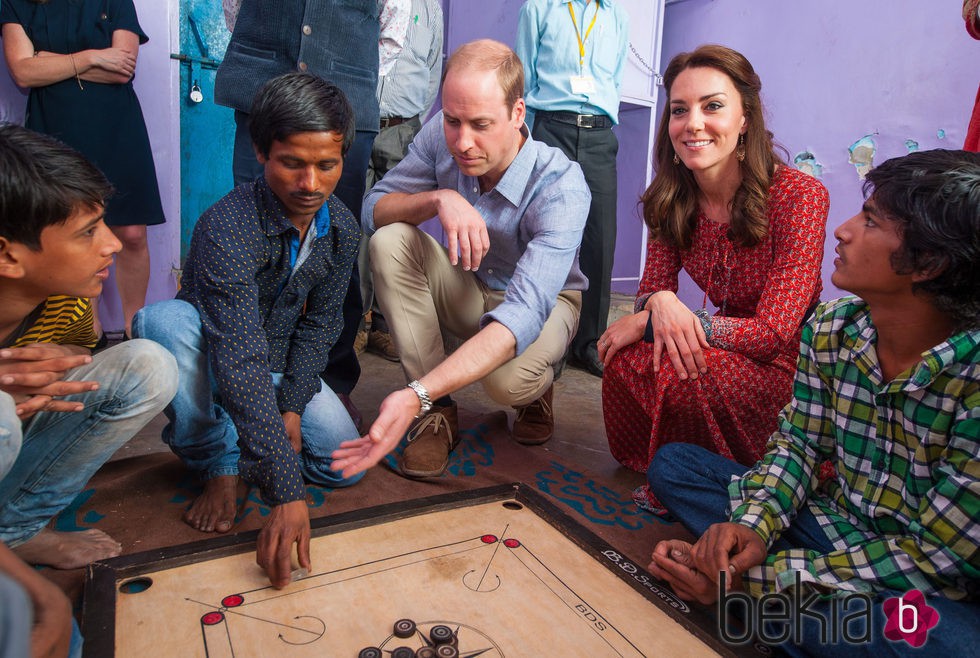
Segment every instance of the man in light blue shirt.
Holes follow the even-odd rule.
[[[582,244],[581,267],[589,282],[589,288],[583,295],[583,306],[578,331],[569,348],[569,364],[601,377],[602,365],[597,353],[596,340],[606,330],[616,235],[616,157],[619,143],[610,128],[618,122],[619,93],[628,46],[628,15],[618,0],[528,0],[521,9],[515,50],[523,62],[525,74],[525,97],[535,139],[559,148],[571,159],[580,164],[592,194],[592,202]]]
[[[479,379],[492,400],[518,409],[512,435],[524,444],[541,444],[553,434],[552,385],[554,372],[576,328],[585,280],[578,266],[578,251],[591,197],[580,168],[557,150],[532,139],[524,122],[523,69],[513,50],[498,42],[483,39],[461,46],[448,61],[443,90],[443,111],[421,128],[406,157],[365,196],[361,225],[372,236],[370,248],[377,298],[388,321],[409,385],[384,399],[377,419],[366,436],[343,444],[332,456],[346,477],[372,466],[399,443],[414,418],[420,418],[401,456],[400,471],[411,478],[441,475],[457,442],[457,412],[449,394]],[[448,250],[417,226],[436,216],[448,240]],[[442,330],[465,341],[450,357],[444,354]]]

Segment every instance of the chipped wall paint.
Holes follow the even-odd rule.
[[[919,150],[919,144],[916,140],[910,139],[905,139],[905,145],[909,153],[915,152]]]
[[[877,148],[874,140],[871,135],[866,135],[855,142],[848,147],[849,155],[848,160],[855,168],[860,180],[864,180],[867,174],[874,165],[874,158]]]
[[[662,62],[705,43],[722,43],[746,55],[761,78],[766,122],[778,143],[786,147],[792,164],[795,154],[812,153],[821,167],[820,180],[828,189],[831,201],[824,255],[822,298],[831,299],[842,294],[832,284],[834,229],[858,211],[864,198],[849,147],[865,135],[872,134],[875,146],[873,164],[910,152],[906,140],[916,140],[919,149],[961,148],[977,91],[976,61],[980,54],[980,44],[969,37],[955,5],[914,0],[827,0],[817,3],[787,2],[783,0],[689,0],[667,6]],[[699,308],[703,294],[689,281],[682,282],[680,294],[684,302]],[[815,57],[807,44],[819,44]]]
[[[817,178],[820,178],[823,172],[823,166],[817,161],[815,156],[810,151],[803,151],[795,156],[794,161],[795,166],[801,171]]]

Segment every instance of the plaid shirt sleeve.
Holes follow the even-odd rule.
[[[790,524],[798,509],[805,504],[814,487],[818,461],[826,457],[832,448],[833,438],[833,419],[829,413],[830,392],[816,364],[812,345],[814,333],[812,323],[804,326],[792,400],[779,416],[779,428],[770,438],[765,457],[741,478],[733,481],[729,488],[732,507],[732,521],[752,528],[769,547]]]
[[[835,365],[847,356],[835,337],[834,325],[853,313],[840,303],[820,310],[816,322],[805,329],[792,401],[780,417],[780,429],[771,437],[768,454],[753,470],[731,484],[732,520],[753,528],[769,546],[791,522],[802,505],[808,504],[837,549],[827,555],[800,548],[774,553],[745,576],[749,591],[756,596],[794,585],[797,572],[804,581],[835,591],[918,590],[951,598],[975,597],[980,576],[980,441],[980,395],[974,366],[957,377],[936,376],[914,399],[907,382],[898,394],[905,424],[917,427],[915,452],[892,451],[884,469],[867,445],[876,442],[873,427],[879,427],[878,443],[898,443],[896,427],[880,420],[890,410],[871,408],[872,419],[841,414],[843,396],[860,388],[857,381],[837,381]],[[815,494],[815,465],[834,455],[840,481]],[[938,408],[955,410],[943,417]]]

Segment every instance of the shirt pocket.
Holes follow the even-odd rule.
[[[617,27],[611,23],[605,25],[597,24],[589,41],[595,40],[591,45],[591,59],[593,67],[597,74],[601,74],[605,77],[611,78],[615,75],[619,58],[619,46],[620,40]],[[604,16],[599,16],[601,21]]]

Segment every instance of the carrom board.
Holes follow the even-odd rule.
[[[122,557],[90,565],[85,586],[83,624],[86,657],[286,657],[303,656],[354,658],[368,646],[388,658],[402,645],[417,650],[429,643],[433,626],[449,626],[460,657],[502,658],[688,656],[733,655],[715,636],[713,618],[677,599],[670,590],[525,485],[513,484],[398,503],[314,520],[311,546],[312,572],[277,591],[254,562],[255,531]],[[416,629],[407,639],[394,636],[395,621],[412,619]]]

